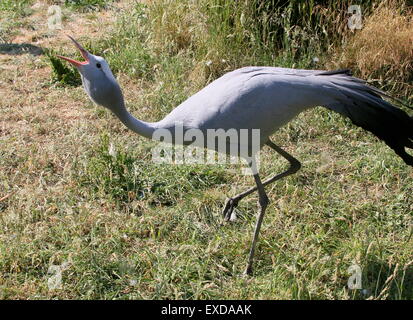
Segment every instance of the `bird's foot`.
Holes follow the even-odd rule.
[[[233,198],[229,198],[226,202],[224,208],[222,212],[224,219],[226,222],[230,221],[234,210],[238,204],[238,200]]]
[[[244,271],[242,275],[244,277],[248,277],[252,275],[253,269],[252,271],[252,266],[250,265],[248,265]]]

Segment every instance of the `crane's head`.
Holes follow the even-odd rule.
[[[67,61],[76,67],[81,75],[83,86],[90,98],[97,104],[105,107],[113,111],[119,106],[123,105],[123,96],[120,87],[112,73],[108,64],[102,57],[91,54],[85,49],[75,40],[72,37],[68,36],[79,50],[85,61],[78,61],[73,59],[58,55],[58,57]]]

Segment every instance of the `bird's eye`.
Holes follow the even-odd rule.
[[[99,63],[97,63],[96,66],[97,68],[101,68],[101,64]]]

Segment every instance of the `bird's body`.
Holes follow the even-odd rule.
[[[244,67],[225,74],[208,85],[190,97],[174,109],[160,121],[152,123],[143,122],[147,128],[150,136],[157,129],[169,129],[173,138],[174,132],[173,128],[179,123],[183,125],[184,132],[190,129],[200,130],[204,135],[210,130],[222,129],[226,131],[233,129],[238,131],[242,129],[260,129],[260,143],[261,147],[267,142],[270,136],[304,110],[318,106],[323,106],[335,111],[349,118],[356,124],[371,132],[383,140],[400,155],[407,164],[413,164],[413,158],[404,151],[404,146],[411,147],[411,140],[413,136],[413,120],[401,110],[382,99],[381,95],[386,95],[376,88],[366,85],[365,81],[351,76],[347,70],[341,70],[333,72],[318,70],[307,70],[271,67]]]
[[[259,129],[262,146],[274,132],[304,110],[310,107],[318,105],[319,100],[311,96],[311,85],[307,78],[299,73],[310,75],[307,70],[297,70],[267,67],[245,67],[228,73],[217,79],[173,109],[166,117],[154,125],[160,128],[173,128],[176,123],[183,123],[185,129],[194,128],[205,132],[210,129],[222,129],[226,131],[232,129]],[[280,92],[287,92],[293,89],[302,90],[300,95],[292,96],[280,95]]]
[[[270,141],[270,136],[304,110],[318,106],[323,106],[350,118],[353,123],[371,132],[386,143],[390,147],[409,165],[413,165],[413,157],[406,152],[405,148],[413,148],[413,119],[403,111],[383,99],[387,95],[378,89],[368,85],[362,80],[351,76],[348,70],[329,71],[292,69],[269,67],[245,67],[228,73],[214,81],[179,105],[161,120],[157,122],[146,122],[135,118],[125,108],[122,92],[107,63],[103,58],[90,54],[72,39],[87,61],[81,62],[64,57],[60,57],[75,65],[81,74],[84,88],[93,101],[109,109],[129,128],[139,134],[148,138],[154,138],[156,132],[160,129],[170,131],[172,138],[171,142],[181,141],[174,136],[176,126],[181,124],[184,134],[193,129],[207,136],[208,130],[220,130],[224,134],[229,130],[259,130],[260,142],[259,149],[266,144],[290,162],[290,166],[288,170],[265,181],[261,182],[256,166],[254,154],[245,157],[253,170],[256,186],[228,200],[224,209],[226,220],[242,198],[258,190],[260,208],[246,272],[251,273],[255,246],[262,221],[268,202],[264,186],[298,171],[300,164],[298,160]],[[244,144],[250,149],[250,140],[244,141],[237,141],[240,147]]]

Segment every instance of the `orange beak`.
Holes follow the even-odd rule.
[[[68,37],[72,40],[75,45],[79,50],[85,61],[81,62],[70,58],[58,55],[56,56],[67,61],[77,67],[88,64],[89,62],[88,51],[83,48],[79,43],[70,36],[68,34]]]

